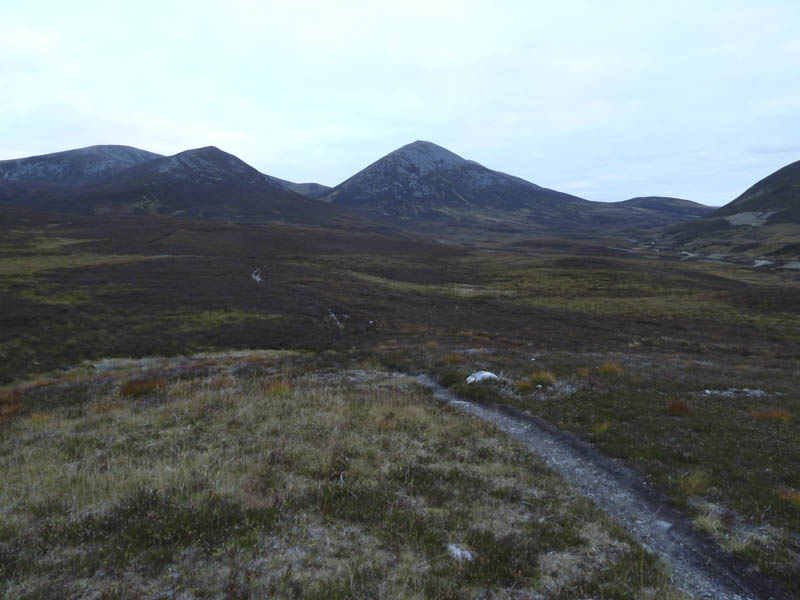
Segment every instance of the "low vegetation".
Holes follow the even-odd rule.
[[[656,561],[521,447],[490,426],[440,404],[413,379],[360,371],[340,374],[317,369],[309,375],[303,360],[257,358],[147,361],[147,372],[131,378],[136,362],[98,376],[75,374],[71,381],[42,380],[17,391],[21,410],[0,428],[0,474],[4,483],[0,497],[0,591],[8,598],[85,596],[162,598],[171,596],[259,598],[268,597],[516,597],[528,591],[543,597],[678,598]]]
[[[337,369],[433,373],[442,384],[473,400],[513,404],[591,442],[599,451],[627,462],[690,518],[710,516],[719,546],[800,595],[800,470],[800,374],[799,274],[787,269],[683,260],[637,247],[625,253],[613,249],[632,246],[629,240],[497,239],[466,240],[467,248],[353,229],[176,222],[168,218],[110,219],[19,216],[0,213],[0,386],[0,425],[5,458],[36,467],[58,449],[61,480],[44,464],[41,484],[68,507],[59,513],[47,496],[12,505],[8,489],[0,532],[3,556],[16,557],[22,539],[40,544],[15,563],[32,569],[7,575],[9,590],[46,590],[45,562],[58,582],[68,581],[68,558],[108,552],[117,566],[91,584],[117,591],[181,571],[198,551],[198,573],[213,562],[214,586],[231,572],[232,591],[250,578],[260,559],[229,549],[230,523],[247,523],[240,538],[265,540],[277,530],[290,548],[321,547],[312,522],[297,538],[244,498],[251,471],[237,465],[236,448],[255,448],[251,422],[232,408],[257,396],[289,432],[294,418],[324,408],[288,413],[301,390],[326,389],[335,396],[352,388],[378,402],[382,395],[359,384],[324,379]],[[338,496],[294,496],[296,481],[328,481],[331,495],[353,466],[347,445],[339,463],[286,467],[281,459],[266,469],[293,499],[287,515],[307,514],[343,523],[330,507]],[[126,524],[151,509],[169,513],[181,527],[208,529],[192,551],[178,530],[159,520],[167,541],[150,551],[139,551],[135,526],[119,526],[123,541],[113,548],[104,542],[112,509]],[[410,431],[389,407],[369,424],[369,447]],[[217,453],[231,479],[213,479],[199,462],[195,480],[165,458],[172,451],[217,465]],[[389,543],[395,566],[375,577],[369,565],[335,577],[357,586],[376,578],[389,581],[407,554]],[[296,574],[315,562],[310,557],[305,568],[292,562],[280,594],[298,586],[310,597],[318,585]],[[446,594],[429,572],[409,577],[410,595]],[[91,494],[79,493],[80,505],[66,497],[67,474],[80,485],[94,457]],[[150,361],[115,362],[107,357],[199,356],[190,367]],[[348,520],[332,548],[355,528],[381,541],[385,524]],[[467,386],[464,379],[477,369],[496,372],[502,380]],[[51,520],[65,537],[47,554],[50,541],[37,527]],[[463,526],[447,542],[486,547]],[[442,577],[479,589],[486,576],[450,574]],[[492,589],[510,589],[509,566],[497,567]],[[187,411],[225,417],[166,418],[172,408],[187,405]],[[98,366],[81,376],[62,370],[89,358]],[[306,421],[312,433],[294,431],[326,446],[323,428]],[[118,486],[101,470],[125,463]],[[389,462],[404,460],[381,447],[371,457]],[[410,485],[382,477],[380,484],[393,493]],[[153,487],[150,460],[168,482]],[[68,527],[88,516],[86,538]],[[253,353],[255,348],[278,348],[290,354]],[[192,574],[172,585],[186,589]],[[601,595],[586,582],[585,596]],[[426,554],[408,540],[413,556]],[[418,390],[411,393],[424,406],[427,401]],[[264,362],[275,361],[274,371],[265,372]],[[415,530],[398,528],[410,541]],[[205,519],[219,514],[219,527]],[[541,567],[531,576],[545,581]],[[258,267],[262,282],[250,277]],[[52,374],[36,383],[36,374]]]

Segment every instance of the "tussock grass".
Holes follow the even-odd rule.
[[[667,412],[670,416],[674,416],[679,417],[687,415],[690,413],[690,408],[688,404],[685,400],[679,399],[674,399],[669,401],[667,405]]]
[[[529,378],[532,384],[538,386],[547,387],[551,386],[556,383],[557,379],[553,373],[549,371],[537,371],[532,373]]]
[[[164,390],[167,386],[166,380],[160,376],[149,376],[130,379],[120,386],[120,395],[124,397],[136,398],[140,398],[144,396],[155,394]]]
[[[363,372],[348,378],[314,373],[303,375],[274,364],[271,372],[230,373],[231,363],[220,360],[168,379],[159,371],[113,384],[96,385],[90,380],[49,387],[50,395],[69,394],[70,402],[54,400],[49,410],[6,422],[0,438],[0,515],[0,586],[21,597],[50,593],[112,595],[124,588],[126,594],[167,596],[179,588],[232,597],[470,597],[487,594],[502,596],[522,591],[557,598],[563,589],[585,591],[615,588],[632,597],[655,590],[664,598],[674,593],[654,560],[641,567],[642,551],[526,451],[493,428],[440,404],[413,380]],[[144,405],[125,402],[124,388],[135,380],[135,391],[157,389],[161,401]],[[473,553],[473,561],[456,561],[446,549],[453,542]],[[95,390],[76,405],[70,385]],[[554,580],[550,573],[569,563],[568,575]],[[621,573],[637,570],[634,580]],[[160,381],[149,389],[142,381]]]
[[[795,506],[800,507],[800,490],[796,490],[788,488],[782,487],[778,489],[778,496],[784,500]]]
[[[531,392],[534,388],[534,383],[529,379],[525,379],[514,382],[514,386],[520,393],[525,394]]]
[[[449,352],[442,355],[441,360],[444,364],[455,364],[464,362],[464,357],[460,354],[456,352]]]
[[[761,408],[759,409],[754,409],[749,412],[749,415],[755,419],[785,423],[789,423],[793,417],[792,413],[785,409],[781,408]]]
[[[602,364],[597,368],[597,372],[601,375],[610,377],[614,377],[621,376],[624,372],[624,368],[616,362],[610,362],[610,361]]]
[[[710,477],[708,472],[702,468],[696,468],[679,478],[677,483],[681,493],[688,497],[699,496],[707,492],[710,485]]]
[[[0,424],[1,424],[13,418],[20,410],[19,395],[17,391],[13,389],[8,389],[6,390],[0,390]]]

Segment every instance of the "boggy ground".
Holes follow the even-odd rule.
[[[16,388],[17,411],[0,426],[0,594],[6,598],[379,598],[574,598],[679,598],[657,561],[525,449],[494,428],[433,398],[415,379],[324,369],[314,358],[278,352],[255,352],[237,356],[105,361],[56,380],[42,379]]]
[[[31,375],[107,356],[177,355],[231,348],[283,348],[315,352],[310,369],[361,366],[437,374],[441,381],[466,394],[479,391],[458,388],[468,372],[483,367],[505,375],[506,385],[482,391],[488,400],[512,403],[577,434],[638,469],[727,550],[799,593],[800,482],[798,478],[798,359],[800,355],[800,288],[792,272],[637,254],[616,249],[629,245],[626,240],[529,239],[510,245],[477,239],[470,248],[444,245],[382,231],[233,225],[158,218],[102,220],[5,213],[0,220],[1,376],[7,387],[0,398],[0,422],[20,409],[15,390]],[[250,276],[259,267],[262,283]]]

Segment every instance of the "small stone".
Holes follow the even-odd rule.
[[[471,552],[458,546],[454,544],[448,544],[447,548],[452,557],[456,560],[460,562],[469,561],[473,560],[473,556]]]

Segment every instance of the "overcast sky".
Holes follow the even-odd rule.
[[[336,184],[393,149],[417,139],[432,141],[486,166],[592,200],[611,201],[642,195],[670,195],[717,205],[727,203],[760,178],[800,157],[800,4],[799,0],[539,1],[406,0],[390,2],[228,0],[224,2],[178,1],[95,2],[27,1],[4,2],[0,10],[0,158],[13,158],[97,144],[126,144],[165,154],[207,145],[220,146],[266,173],[290,180]]]

